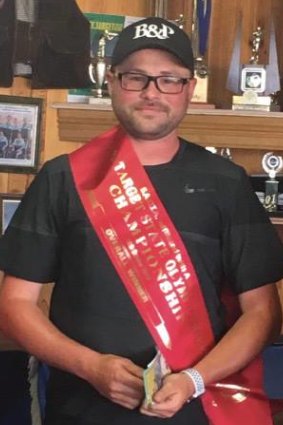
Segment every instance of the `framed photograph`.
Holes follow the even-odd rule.
[[[241,75],[241,89],[243,92],[248,91],[252,91],[256,93],[262,93],[265,91],[266,87],[266,70],[264,66],[258,65],[260,66],[252,65],[248,65],[243,67]]]
[[[1,219],[1,234],[3,235],[9,223],[20,203],[23,195],[19,194],[0,194]]]
[[[0,95],[0,172],[12,172],[31,173],[36,172],[39,164],[40,145],[42,106],[43,99],[37,98]]]

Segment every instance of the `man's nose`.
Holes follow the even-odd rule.
[[[155,80],[149,80],[145,88],[143,89],[141,93],[143,97],[152,98],[157,97],[160,93],[159,88],[158,90],[157,84]]]

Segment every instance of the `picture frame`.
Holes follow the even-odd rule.
[[[266,71],[265,66],[261,65],[247,65],[243,67],[241,74],[241,88],[242,92],[251,91],[255,93],[262,93],[265,91],[266,87]]]
[[[38,169],[40,153],[41,125],[43,99],[39,98],[15,96],[0,95],[0,172],[29,173],[35,173]]]
[[[23,195],[21,194],[5,194],[3,192],[0,196],[1,219],[0,227],[1,235],[3,235],[9,224],[13,216],[21,201]]]

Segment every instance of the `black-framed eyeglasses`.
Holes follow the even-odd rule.
[[[189,82],[191,78],[183,78],[175,76],[168,75],[150,76],[145,74],[133,72],[126,72],[122,73],[117,73],[116,75],[120,82],[122,88],[129,91],[141,91],[146,89],[149,85],[152,80],[156,87],[161,93],[168,94],[177,94],[182,92],[184,86]]]

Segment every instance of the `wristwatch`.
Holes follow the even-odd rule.
[[[182,371],[182,373],[184,373],[189,376],[192,381],[194,385],[195,391],[191,398],[196,398],[203,394],[205,391],[205,387],[203,379],[201,375],[197,370],[193,368],[189,368]]]

